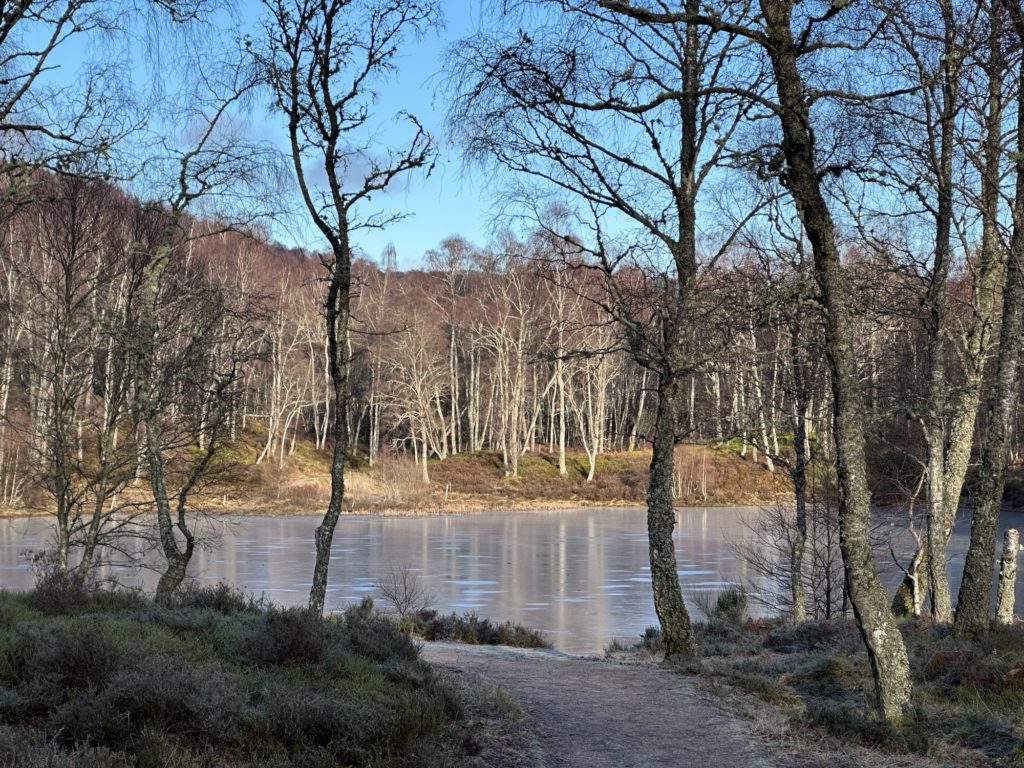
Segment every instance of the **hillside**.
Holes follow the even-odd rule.
[[[599,456],[594,480],[588,483],[586,457],[582,452],[570,452],[567,458],[568,475],[559,477],[556,457],[546,452],[526,453],[520,460],[518,478],[505,477],[500,455],[492,452],[456,455],[428,462],[430,484],[423,484],[421,467],[405,456],[384,456],[372,468],[358,455],[352,458],[346,476],[347,511],[357,513],[406,513],[465,512],[492,509],[539,509],[557,507],[644,504],[650,451],[609,452]],[[234,513],[277,514],[305,514],[317,511],[327,502],[330,452],[316,450],[310,442],[298,441],[293,452],[280,464],[276,458],[254,464],[261,435],[252,430],[236,443],[216,487],[210,489],[208,505]],[[763,466],[716,446],[686,445],[677,448],[677,502],[681,505],[752,505],[769,503],[790,493],[788,476],[781,469],[771,473]]]

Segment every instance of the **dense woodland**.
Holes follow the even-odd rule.
[[[564,449],[582,449],[587,455],[643,449],[651,433],[655,400],[651,374],[632,357],[612,317],[604,310],[601,278],[583,267],[558,263],[556,247],[539,235],[522,240],[508,239],[500,252],[453,237],[425,253],[423,269],[399,272],[390,254],[354,262],[353,323],[347,343],[353,363],[348,416],[350,452],[372,466],[384,455],[414,455],[428,484],[431,463],[459,453],[496,452],[513,478],[521,455],[535,450],[564,457]],[[38,492],[82,494],[68,504],[81,509],[109,505],[125,482],[141,477],[145,452],[138,423],[132,423],[131,339],[146,233],[159,228],[162,218],[101,181],[46,179],[37,190],[51,199],[20,208],[7,222],[4,256],[3,410],[0,476],[6,506],[51,505]],[[254,422],[265,427],[266,440],[254,461],[284,463],[300,441],[325,449],[331,441],[329,380],[319,304],[321,281],[314,258],[251,233],[211,232],[209,223],[194,222],[168,290],[162,364],[167,376],[167,409],[178,424],[192,423],[190,440],[204,441],[219,397],[224,411],[218,438],[229,443]],[[795,328],[778,302],[801,287],[798,272],[776,270],[752,252],[740,250],[706,279],[699,330],[701,363],[684,385],[685,414],[678,441],[727,444],[773,471],[787,461],[794,434],[794,365],[800,363],[808,391],[804,426],[809,452],[828,456],[830,392],[816,323]],[[919,482],[927,464],[922,427],[913,410],[925,364],[924,337],[914,284],[883,260],[864,258],[851,267],[858,304],[858,351],[869,400],[876,499],[887,504],[924,496]],[[106,486],[89,484],[100,465],[116,462]],[[954,306],[958,325],[969,321],[969,294]],[[223,392],[213,392],[218,374],[236,366]],[[1010,460],[1016,462],[1018,418],[1015,411]],[[955,281],[963,293],[971,277],[965,271]],[[98,438],[105,427],[110,432],[108,448]]]
[[[493,452],[513,479],[525,454],[544,451],[566,472],[566,450],[585,452],[591,481],[602,452],[649,450],[648,517],[653,592],[667,657],[688,658],[697,652],[672,549],[678,444],[713,441],[791,479],[794,503],[784,516],[783,554],[794,621],[806,618],[816,508],[831,498],[844,565],[844,594],[862,630],[883,716],[898,723],[910,702],[909,666],[894,613],[926,613],[964,636],[987,632],[1006,468],[1019,459],[1019,360],[1024,324],[1024,87],[1024,12],[1014,0],[917,2],[784,0],[724,4],[559,0],[514,4],[496,24],[451,45],[444,92],[450,137],[470,163],[492,176],[508,220],[492,243],[423,243],[422,268],[398,272],[394,253],[362,254],[358,234],[414,213],[377,208],[390,185],[430,169],[440,144],[412,114],[397,115],[404,139],[375,142],[370,117],[395,74],[397,53],[440,25],[440,6],[399,0],[264,0],[261,27],[217,53],[216,75],[183,80],[186,100],[132,113],[103,69],[73,93],[46,80],[66,41],[114,25],[112,6],[80,0],[49,0],[0,10],[0,131],[3,146],[0,350],[0,488],[5,506],[44,509],[57,523],[53,569],[81,575],[137,540],[151,541],[166,561],[156,598],[164,602],[179,588],[197,543],[190,520],[208,484],[254,424],[266,440],[251,462],[285,463],[300,440],[331,454],[330,501],[317,532],[310,609],[322,612],[331,542],[344,505],[346,461],[384,462],[412,456],[426,485],[435,466],[458,453]],[[874,503],[900,504],[918,542],[894,605],[877,578],[870,530]],[[272,243],[282,174],[287,198],[308,218],[324,245],[309,252]],[[959,596],[950,595],[946,547],[965,488],[973,510],[971,543]],[[208,9],[169,3],[145,8],[155,26],[188,40]],[[281,146],[250,145],[236,127],[262,108],[281,125]],[[178,125],[147,139],[135,136],[156,113]],[[208,56],[208,41],[182,51]]]

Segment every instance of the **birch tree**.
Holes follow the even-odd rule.
[[[350,297],[352,282],[353,233],[364,227],[382,227],[397,217],[360,211],[398,177],[429,165],[434,152],[433,142],[413,116],[404,113],[398,117],[409,125],[411,135],[406,145],[391,149],[366,144],[376,91],[394,70],[394,60],[403,44],[425,33],[440,18],[436,4],[388,0],[265,0],[265,41],[249,46],[271,92],[273,107],[286,121],[289,151],[301,200],[318,233],[330,246],[320,257],[324,278],[324,312],[332,395],[333,446],[330,499],[323,518],[315,533],[315,561],[309,601],[309,610],[322,615],[325,600],[331,547],[343,500],[345,455],[348,441],[348,404]]]
[[[985,432],[983,440],[969,544],[953,627],[955,634],[962,636],[980,635],[988,630],[994,566],[998,514],[1002,504],[1011,430],[1011,420],[1019,394],[1018,372],[1024,335],[1024,130],[1020,130],[1024,123],[1024,60],[1020,60],[1015,79],[1017,140],[1012,155],[1015,182],[1010,239],[1008,243],[998,353],[994,374],[989,384],[985,404]],[[999,80],[1001,75],[1013,76],[1001,57],[1003,26],[1007,22],[1017,43],[1024,43],[1024,10],[1015,2],[1000,3],[991,6],[990,22],[991,78]]]
[[[672,494],[674,449],[681,426],[682,383],[698,363],[692,356],[695,302],[705,261],[698,248],[698,193],[721,158],[744,109],[744,100],[726,95],[722,81],[738,73],[727,65],[738,37],[689,23],[669,28],[608,13],[595,2],[545,2],[544,8],[552,22],[508,35],[478,35],[454,48],[456,96],[450,123],[473,158],[514,172],[511,195],[535,222],[554,205],[572,211],[578,224],[587,228],[588,245],[551,223],[548,234],[563,240],[563,251],[580,260],[589,252],[591,265],[605,278],[606,309],[623,326],[632,355],[651,372],[658,398],[647,500],[650,562],[655,605],[669,658],[694,657],[697,649],[678,579],[672,532],[675,524]],[[623,290],[620,272],[629,267],[638,275],[646,268],[643,296]],[[616,240],[610,219],[636,228],[631,238],[638,248]],[[701,4],[694,0],[685,5],[694,14]],[[757,68],[742,75],[758,79]],[[742,55],[730,60],[739,68]]]
[[[890,611],[888,599],[876,573],[870,540],[871,494],[868,482],[865,443],[865,406],[855,346],[854,318],[842,264],[835,218],[827,200],[812,107],[837,93],[826,83],[808,82],[808,77],[822,72],[811,64],[863,46],[863,25],[850,17],[862,7],[857,2],[830,6],[820,17],[808,4],[792,0],[760,0],[757,21],[725,19],[719,14],[703,15],[700,5],[688,6],[682,12],[651,10],[616,0],[604,0],[603,5],[640,21],[669,25],[700,25],[733,33],[763,49],[773,73],[774,97],[767,104],[779,125],[778,155],[769,162],[792,197],[813,253],[814,272],[825,313],[825,352],[829,364],[833,397],[833,427],[838,467],[841,543],[851,601],[873,670],[877,705],[885,718],[894,723],[905,719],[911,704],[910,670],[906,647]],[[868,29],[880,23],[869,18]]]

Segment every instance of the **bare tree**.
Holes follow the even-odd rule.
[[[774,77],[774,99],[766,104],[777,119],[781,134],[776,157],[767,166],[774,167],[792,197],[811,246],[815,273],[825,311],[825,350],[831,372],[834,426],[840,496],[839,500],[841,541],[850,596],[873,670],[877,705],[888,721],[902,721],[910,707],[911,683],[906,647],[890,611],[888,599],[876,573],[869,534],[871,494],[868,482],[865,443],[865,407],[855,346],[854,316],[844,275],[835,220],[826,197],[812,106],[838,91],[807,82],[809,61],[833,51],[863,48],[865,36],[879,23],[869,17],[865,22],[851,18],[860,8],[858,2],[832,6],[820,16],[795,0],[760,0],[757,23],[702,14],[700,5],[685,8],[683,12],[651,10],[616,0],[604,0],[602,4],[638,21],[684,27],[696,24],[737,34],[764,50]]]
[[[593,481],[596,471],[596,461],[604,446],[607,417],[608,393],[616,377],[613,354],[603,352],[614,347],[611,327],[598,325],[588,329],[587,338],[579,340],[576,349],[597,350],[594,354],[578,354],[571,362],[567,389],[569,405],[575,418],[579,440],[587,456],[588,462],[587,482]]]
[[[113,173],[107,155],[114,145],[134,128],[131,106],[119,98],[115,69],[97,62],[83,70],[78,87],[70,90],[55,83],[51,75],[67,49],[112,28],[116,14],[113,5],[95,0],[42,0],[38,2],[7,3],[0,10],[0,71],[4,72],[0,93],[0,200],[9,203],[33,199],[30,188],[42,178],[35,171],[43,168],[62,173],[98,175]]]
[[[395,419],[408,425],[410,439],[420,461],[422,482],[426,485],[430,483],[428,461],[431,454],[443,459],[448,455],[449,446],[448,439],[449,431],[443,405],[450,395],[448,378],[444,359],[439,353],[446,346],[435,330],[437,326],[418,314],[407,315],[406,328],[392,337],[392,343],[387,353],[385,373],[387,382],[384,395],[389,398]]]
[[[788,172],[785,181],[800,213],[813,251],[815,272],[825,307],[825,348],[831,371],[834,409],[834,428],[839,476],[841,541],[850,596],[874,673],[878,705],[886,719],[900,721],[909,709],[911,689],[909,663],[904,642],[889,610],[888,599],[876,575],[869,533],[871,495],[868,484],[864,437],[864,405],[854,344],[853,320],[841,264],[834,218],[823,194],[808,93],[800,67],[801,56],[811,50],[805,42],[817,23],[816,17],[793,19],[793,0],[761,0],[765,26],[762,41],[773,67],[778,101],[777,113],[782,133],[781,146]],[[793,23],[802,25],[794,34]]]
[[[365,227],[381,227],[397,218],[378,214],[360,217],[358,211],[404,173],[429,166],[434,149],[430,138],[412,115],[402,115],[413,132],[406,146],[377,154],[367,141],[366,130],[377,88],[392,71],[401,44],[424,33],[440,17],[436,4],[387,0],[264,0],[266,41],[250,47],[272,93],[274,107],[286,119],[291,160],[305,208],[330,250],[321,255],[326,287],[324,303],[329,368],[332,390],[334,444],[329,505],[315,535],[316,556],[309,602],[310,610],[323,613],[331,546],[342,506],[348,427],[347,407],[349,366],[348,340],[352,278],[352,232]],[[326,188],[321,190],[314,182],[322,173]]]
[[[184,579],[197,542],[189,520],[191,496],[210,468],[219,444],[220,431],[226,423],[240,361],[250,354],[248,335],[234,323],[229,333],[235,336],[232,353],[216,360],[205,345],[219,339],[218,330],[230,307],[215,297],[190,314],[181,303],[195,287],[197,299],[208,296],[210,285],[192,263],[196,239],[248,223],[263,209],[267,170],[275,167],[264,148],[245,141],[227,129],[231,117],[255,84],[251,76],[240,67],[227,66],[203,80],[186,115],[193,119],[194,140],[183,147],[165,140],[162,153],[155,153],[147,164],[146,176],[163,197],[151,202],[140,211],[131,343],[135,381],[135,407],[142,425],[145,456],[156,512],[159,543],[167,564],[157,586],[157,600],[167,601]],[[203,415],[192,426],[187,420],[175,421],[175,402],[192,387]],[[216,225],[197,224],[190,214],[199,203],[222,206]],[[178,467],[184,445],[195,443],[199,448],[192,460]],[[182,330],[190,321],[197,325],[190,333]]]
[[[481,311],[479,342],[492,360],[491,381],[496,409],[497,442],[501,451],[505,475],[518,478],[520,458],[531,446],[537,415],[536,387],[531,387],[533,372],[531,362],[534,351],[542,348],[545,334],[541,326],[541,307],[538,290],[539,279],[521,252],[523,244],[507,237],[504,254],[493,256],[490,262],[494,277],[488,281],[480,297]]]
[[[1017,133],[1013,156],[1015,185],[1012,209],[1012,229],[1007,254],[998,354],[995,373],[989,385],[985,407],[986,432],[983,439],[977,489],[975,493],[970,539],[953,628],[956,635],[977,635],[988,631],[995,555],[997,518],[1003,499],[1006,465],[1009,448],[1012,416],[1019,396],[1018,369],[1024,335],[1024,131],[1020,130],[1024,123],[1024,59],[1019,64],[1016,79],[1017,111]],[[995,2],[990,11],[990,76],[998,81],[1003,71],[1003,26],[1008,21],[1017,41],[1024,44],[1024,12],[1017,3]]]
[[[26,340],[24,361],[36,410],[30,424],[4,423],[9,434],[26,436],[22,444],[30,450],[55,523],[54,566],[61,570],[71,569],[84,581],[101,552],[123,548],[125,540],[140,533],[137,519],[142,505],[120,494],[134,478],[137,451],[134,439],[137,424],[131,409],[131,379],[125,340],[125,320],[131,285],[127,255],[131,237],[123,223],[131,219],[134,202],[107,185],[76,177],[53,177],[34,186],[44,199],[31,207],[22,207],[12,223],[19,232],[1,258],[9,274],[18,274],[25,291],[19,310]]]
[[[166,603],[183,581],[198,543],[194,524],[195,500],[209,476],[220,446],[226,437],[232,390],[244,365],[256,353],[258,337],[253,331],[252,307],[239,302],[207,269],[191,260],[189,251],[195,234],[182,227],[186,220],[172,208],[164,211],[142,211],[138,236],[140,270],[131,327],[135,374],[136,410],[142,426],[143,446],[156,515],[158,544],[166,562],[157,585],[156,600]]]
[[[1001,92],[1002,72],[992,77],[992,68],[984,63],[986,45],[976,45],[984,21],[983,4],[939,1],[886,7],[891,20],[882,31],[891,41],[891,58],[908,92],[875,105],[871,112],[884,128],[886,149],[874,160],[875,175],[905,199],[897,210],[864,212],[862,203],[850,207],[864,243],[892,265],[893,275],[904,276],[921,309],[909,318],[921,323],[924,390],[913,389],[896,406],[921,424],[926,451],[928,508],[928,527],[892,605],[899,615],[918,610],[931,590],[933,619],[943,624],[953,620],[946,551],[973,447],[974,429],[989,352],[997,325],[1004,260],[998,238],[998,201],[1002,176],[1003,96]],[[957,261],[967,262],[973,287],[967,314],[957,312]],[[980,243],[971,257],[973,231],[965,220],[973,208],[980,214]],[[919,252],[916,219],[932,247]],[[979,131],[983,150],[974,154],[967,149]],[[872,234],[879,224],[891,220],[886,237]],[[970,189],[972,170],[978,190]],[[957,368],[962,372],[958,382],[953,375]]]
[[[460,327],[460,296],[465,290],[465,275],[474,249],[470,243],[460,237],[449,237],[442,241],[439,248],[427,252],[426,261],[437,274],[443,288],[443,293],[432,300],[443,310],[448,328],[448,396],[450,403],[448,425],[451,453],[458,453],[463,445],[462,428],[464,411],[460,372],[460,338],[462,331]]]
[[[672,494],[674,447],[681,432],[682,382],[701,364],[694,356],[694,330],[702,268],[715,262],[714,248],[705,260],[698,247],[698,194],[719,162],[748,103],[727,93],[722,82],[740,74],[732,67],[735,35],[713,33],[696,23],[669,28],[608,13],[595,2],[567,0],[543,4],[549,22],[512,35],[480,36],[459,43],[455,50],[457,94],[450,121],[473,157],[515,171],[521,185],[513,195],[542,225],[549,210],[570,211],[577,223],[588,228],[588,243],[548,218],[548,235],[562,240],[561,252],[578,265],[588,264],[604,277],[605,309],[624,329],[632,355],[655,376],[658,397],[648,491],[648,529],[654,598],[668,657],[693,657],[697,650],[679,583],[672,534],[675,522]],[[624,222],[635,228],[623,242],[616,242],[617,226],[609,222]],[[729,244],[728,233],[719,240],[718,253]],[[700,4],[694,0],[685,6],[694,14]],[[757,68],[741,76],[757,80]]]

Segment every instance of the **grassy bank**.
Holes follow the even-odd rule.
[[[776,621],[745,621],[734,604],[724,606],[698,630],[703,657],[701,676],[718,702],[751,718],[760,734],[785,742],[809,762],[827,761],[833,768],[880,766],[1024,766],[1024,625],[1000,628],[978,642],[954,639],[947,630],[923,621],[907,621],[901,625],[912,663],[915,714],[906,725],[894,728],[878,718],[872,705],[873,684],[867,657],[853,621],[844,619],[788,626]],[[650,629],[636,648],[610,647],[610,656],[632,660],[658,660],[660,653],[658,631]]]
[[[525,510],[591,506],[623,506],[644,504],[650,453],[646,451],[604,453],[597,458],[595,478],[587,483],[588,462],[584,453],[571,450],[567,456],[567,475],[559,475],[557,457],[544,451],[527,453],[520,458],[518,478],[506,477],[499,453],[460,454],[428,462],[429,483],[424,483],[421,467],[405,456],[382,456],[372,468],[358,455],[350,458],[346,476],[346,507],[350,512],[411,514],[441,512],[468,512],[493,509]],[[280,464],[275,456],[255,466],[259,434],[251,433],[236,444],[228,458],[233,464],[212,493],[208,505],[212,511],[272,514],[306,513],[327,503],[329,454],[302,442]],[[770,472],[762,465],[741,457],[727,446],[685,445],[677,447],[677,502],[681,505],[753,505],[769,503],[792,493],[785,471]]]
[[[583,451],[567,451],[566,475],[559,475],[557,456],[541,447],[520,457],[518,477],[506,477],[500,454],[493,452],[465,453],[428,461],[429,482],[424,482],[422,468],[408,456],[382,454],[371,468],[366,462],[365,447],[347,457],[345,508],[348,513],[409,515],[439,513],[465,513],[490,510],[541,510],[595,506],[644,506],[650,458],[649,450],[609,452],[597,456],[595,478],[588,483],[589,461]],[[317,450],[311,441],[299,439],[282,455],[275,450],[257,465],[267,434],[257,422],[253,423],[223,448],[214,463],[214,472],[196,492],[191,507],[213,514],[275,515],[320,514],[329,498],[330,450]],[[754,462],[750,450],[742,457],[739,440],[722,443],[687,444],[676,447],[676,470],[673,484],[676,506],[761,506],[792,498],[792,484],[784,468],[769,471],[763,460]],[[0,508],[0,517],[52,514],[53,501],[42,489],[29,483],[19,505]],[[1024,467],[1014,467],[1007,474],[1005,503],[1024,509]],[[118,497],[123,501],[147,502],[145,484],[129,486]],[[884,478],[873,477],[876,501],[892,500],[893,492]]]
[[[514,754],[521,734],[521,713],[502,693],[440,673],[418,659],[418,649],[397,626],[365,605],[320,622],[303,610],[274,607],[223,587],[187,592],[172,607],[161,607],[140,596],[124,593],[86,593],[50,588],[28,593],[0,593],[0,764],[26,768],[74,766],[132,766],[188,768],[202,766],[450,766],[454,767],[501,763],[501,753]]]
[[[520,457],[518,478],[506,477],[500,454],[490,452],[455,455],[428,462],[429,483],[423,480],[422,467],[405,455],[382,455],[372,468],[366,464],[364,450],[347,457],[345,508],[350,513],[399,514],[461,513],[488,510],[536,510],[590,506],[628,506],[645,504],[650,450],[604,453],[597,458],[594,480],[587,482],[589,467],[586,455],[578,450],[567,452],[567,475],[559,475],[557,456],[541,450]],[[211,513],[273,515],[320,513],[328,501],[331,451],[318,449],[308,440],[297,440],[283,456],[276,452],[256,464],[267,435],[257,423],[224,446],[214,462],[213,473],[195,495],[192,506]],[[718,506],[767,504],[792,495],[791,484],[784,470],[770,471],[762,464],[740,456],[736,444],[718,445],[681,445],[677,447],[676,502],[681,506]],[[48,514],[54,504],[41,488],[28,486],[19,505],[0,509],[0,516]],[[120,499],[147,501],[144,485],[126,487]]]

